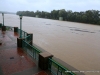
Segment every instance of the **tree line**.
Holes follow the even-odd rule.
[[[71,10],[67,10],[67,11],[64,9],[60,9],[62,10],[52,10],[51,12],[41,11],[37,10],[36,12],[32,11],[19,11],[18,10],[17,15],[29,16],[32,17],[36,17],[37,14],[40,18],[45,18],[58,20],[60,18],[58,17],[63,17],[63,20],[66,21],[79,22],[83,23],[96,24],[100,25],[100,11],[96,10],[89,10],[82,12],[84,11],[78,12],[74,12]]]

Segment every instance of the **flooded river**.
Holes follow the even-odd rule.
[[[62,60],[68,64],[81,71],[100,71],[100,26],[93,25],[89,24],[77,23],[73,22],[63,21],[54,20],[38,18],[28,17],[23,17],[23,23],[22,29],[30,33],[33,33],[33,43],[34,43],[42,48],[47,51],[54,55],[56,57]],[[11,26],[15,26],[19,27],[20,21],[19,16],[15,15],[7,15],[6,13],[5,18],[5,25]],[[100,75],[100,73],[94,72],[96,73],[91,72],[93,73],[84,73],[87,75]],[[2,24],[2,16],[0,13],[0,21]]]

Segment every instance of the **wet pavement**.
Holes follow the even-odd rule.
[[[0,43],[1,41],[0,50],[0,75],[48,75],[47,72],[43,71],[40,70],[37,65],[35,61],[26,54],[21,48],[17,48],[17,40],[18,34],[11,31],[1,32],[1,29],[0,32]]]
[[[33,33],[34,37],[33,39],[33,43],[44,50],[54,55],[54,57],[58,58],[64,62],[68,64],[67,68],[73,71],[77,71],[69,67],[71,66],[80,71],[85,71],[84,73],[87,75],[100,75],[100,27],[99,25],[86,24],[82,23],[72,22],[67,21],[63,21],[48,19],[41,18],[29,17],[23,16],[22,29],[27,32],[29,33]],[[5,25],[15,27],[19,27],[20,29],[20,22],[19,17],[18,15],[6,14],[5,15]],[[2,22],[2,13],[0,16],[0,22]],[[93,73],[92,71],[98,71],[99,71],[99,73],[97,72]],[[87,71],[91,71],[91,72],[85,72]]]

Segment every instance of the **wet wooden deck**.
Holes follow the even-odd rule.
[[[14,31],[10,31],[2,32],[0,29],[0,43],[1,41],[0,50],[0,75],[50,75],[49,73],[45,71],[41,71],[37,66],[34,60],[27,55],[21,48],[17,48],[17,40],[18,34],[13,32]]]

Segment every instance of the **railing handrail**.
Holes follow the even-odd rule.
[[[23,39],[24,42],[34,49],[39,53],[43,52],[41,51],[35,47],[31,45],[24,40]]]
[[[70,70],[66,68],[53,59],[49,58],[50,61],[53,61],[51,62],[55,64],[65,71],[70,71]],[[77,75],[72,72],[68,72],[72,75]]]
[[[24,39],[26,39],[32,35],[27,35],[29,36],[24,37]]]
[[[24,38],[28,36],[26,35],[25,34],[29,34],[26,32],[18,28],[18,32],[20,36],[20,33],[19,33],[21,31],[23,33],[24,32]],[[23,34],[22,34],[23,35]]]
[[[48,59],[50,60],[54,63],[59,66],[63,69],[66,70],[66,68],[61,65],[54,60],[50,58]],[[68,70],[68,69],[67,68],[67,70]]]

